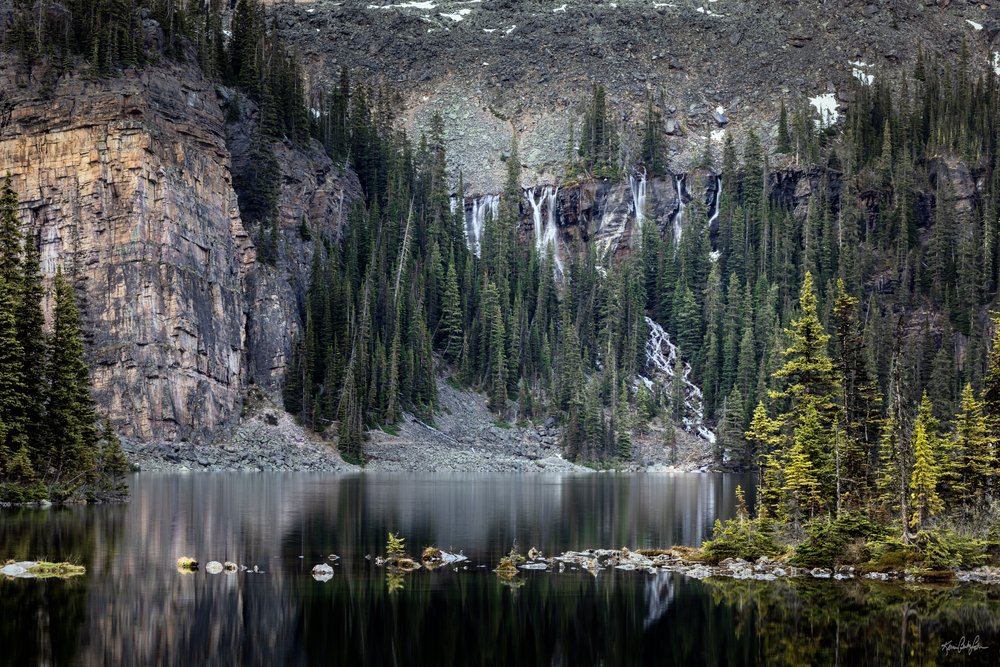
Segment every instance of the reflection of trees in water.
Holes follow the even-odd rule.
[[[707,475],[590,475],[574,477],[516,476],[458,476],[452,479],[380,475],[366,475],[328,482],[324,494],[306,495],[301,520],[294,522],[284,538],[305,548],[323,542],[342,550],[351,549],[361,555],[383,552],[387,532],[401,533],[413,549],[432,544],[447,550],[464,550],[466,554],[495,563],[516,542],[525,549],[533,545],[550,554],[572,549],[622,547],[662,547],[677,544],[697,545],[711,534],[715,519],[734,516],[734,489],[741,479],[733,476]]]
[[[774,582],[759,582],[742,580],[705,580],[714,602],[736,609],[742,616],[741,630],[757,635],[758,659],[768,665],[866,664],[936,664],[950,658],[964,664],[996,664],[1000,641],[1000,589],[980,585],[942,586],[923,584],[901,585],[863,580],[836,582],[797,578]],[[989,649],[968,654],[946,656],[940,648],[943,643],[951,640],[956,646],[963,635],[970,643],[977,634]]]
[[[660,546],[674,542],[693,542],[710,529],[716,512],[731,516],[733,479],[710,476],[592,476],[559,479],[469,478],[453,483],[418,478],[371,476],[194,475],[142,478],[128,506],[79,508],[57,512],[3,513],[0,528],[3,555],[81,559],[89,574],[76,582],[14,582],[0,584],[1,645],[0,664],[33,664],[46,657],[56,664],[296,664],[346,661],[405,664],[515,661],[527,664],[625,664],[660,658],[697,663],[735,630],[737,614],[729,605],[714,605],[697,583],[674,577],[665,581],[640,572],[603,572],[596,578],[582,571],[521,573],[517,591],[504,586],[490,570],[514,542],[552,552],[591,546]],[[463,550],[474,558],[468,571],[449,567],[406,575],[404,588],[388,595],[385,573],[363,558],[383,551],[388,530],[401,531],[414,551],[431,544]],[[177,574],[173,562],[181,555],[260,566],[267,574]],[[331,552],[341,556],[328,583],[314,582],[309,569]],[[741,656],[739,646],[725,656]]]
[[[106,572],[109,560],[115,555],[125,508],[120,506],[89,508],[79,507],[43,510],[34,509],[4,510],[0,524],[0,558],[39,559],[77,562],[87,567],[87,576],[63,580],[0,579],[0,665],[73,664],[79,662],[79,646],[88,639],[84,632],[91,578]]]

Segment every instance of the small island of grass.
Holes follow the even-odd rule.
[[[0,569],[0,575],[5,577],[27,579],[51,579],[55,578],[64,579],[85,575],[86,571],[85,566],[67,562],[29,561],[16,561],[11,559],[6,561]]]

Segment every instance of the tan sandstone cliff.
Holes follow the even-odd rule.
[[[296,304],[305,288],[313,244],[297,237],[303,215],[321,235],[334,236],[339,225],[338,208],[326,202],[343,192],[350,203],[357,190],[356,181],[342,175],[318,150],[305,153],[279,145],[276,150],[285,176],[282,195],[282,258],[276,267],[259,266],[251,237],[242,222],[232,185],[231,160],[218,90],[193,67],[149,67],[99,82],[78,74],[63,75],[53,86],[42,86],[6,56],[0,74],[9,116],[0,120],[0,171],[9,171],[21,200],[21,221],[40,239],[43,273],[51,278],[59,265],[74,278],[85,323],[99,411],[111,417],[123,435],[142,440],[198,439],[213,436],[239,419],[243,391],[251,380],[274,391],[282,380],[289,341],[300,326]],[[261,342],[252,350],[249,337]]]

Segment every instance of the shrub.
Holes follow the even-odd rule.
[[[389,532],[386,545],[387,559],[391,561],[402,558],[406,556],[405,543],[405,539]]]
[[[802,567],[830,567],[846,563],[857,564],[869,558],[865,545],[868,539],[881,536],[883,531],[867,517],[861,514],[847,513],[835,519],[829,516],[820,517],[812,520],[806,526],[807,539],[797,547],[790,563]]]
[[[701,558],[710,564],[716,564],[728,558],[738,558],[752,562],[763,556],[771,557],[780,554],[783,550],[774,540],[773,531],[769,523],[761,519],[748,519],[738,518],[722,522],[717,519],[712,540],[707,541],[702,545]]]
[[[950,570],[975,567],[987,561],[986,541],[965,536],[950,530],[938,529],[919,531],[913,541],[908,544],[897,537],[888,537],[872,543],[873,558],[870,563],[872,569],[883,571],[889,570],[898,571],[909,569],[922,569],[932,571]]]
[[[703,543],[700,555],[701,559],[709,563],[716,564],[728,558],[736,558],[752,561],[764,556],[775,556],[783,551],[775,541],[771,522],[765,518],[750,519],[742,489],[738,485],[736,492],[738,503],[738,518],[725,521],[716,520],[712,539]]]

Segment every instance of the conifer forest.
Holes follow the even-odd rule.
[[[484,1],[10,0],[0,11],[0,619],[0,643],[14,647],[0,664],[308,664],[329,662],[440,664],[909,664],[994,664],[1000,635],[1000,113],[1000,20],[992,3],[685,1]]]

